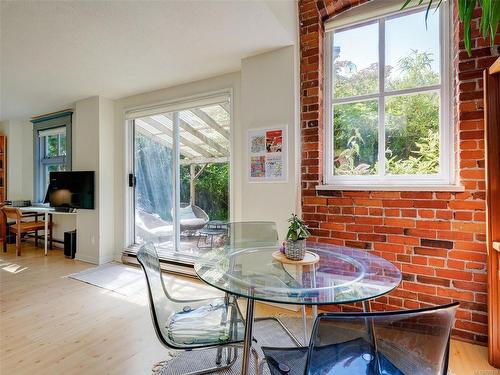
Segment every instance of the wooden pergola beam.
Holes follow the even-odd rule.
[[[165,134],[171,138],[173,137],[173,132],[164,124],[150,117],[140,118],[140,120],[146,123]],[[191,149],[197,153],[206,157],[211,157],[213,156],[210,152],[190,141],[181,135],[180,136],[182,144]],[[193,154],[190,155],[193,156]]]
[[[182,165],[199,164],[197,165],[206,164],[229,163],[229,158],[227,157],[213,157],[209,158],[199,157],[196,157],[192,158],[188,158],[182,159],[181,158],[180,163]]]
[[[191,112],[201,120],[206,123],[209,127],[213,129],[218,133],[228,140],[230,140],[230,133],[219,124],[209,115],[203,111],[197,108],[198,109],[191,109],[190,112]]]
[[[154,141],[164,145],[171,149],[173,148],[173,144],[172,139],[171,137],[166,139],[167,138],[160,137],[160,135],[167,135],[164,133],[158,134],[152,133],[147,129],[139,125],[135,129],[144,136]],[[187,158],[184,160],[196,160],[200,159],[200,157],[194,154],[189,151],[184,150],[180,150],[181,154],[185,156]]]
[[[158,137],[158,134],[151,133],[148,129],[138,126],[137,128],[136,126],[136,131],[140,133],[144,136],[152,140],[160,143],[170,148],[172,148],[173,147],[172,143],[167,140],[163,138]],[[194,154],[190,157],[195,158]]]
[[[222,146],[218,143],[194,128],[188,123],[180,118],[180,127],[184,130],[189,133],[193,136],[199,139],[204,143],[224,156],[229,154],[229,151]],[[164,114],[160,116],[164,116],[170,120],[172,119],[172,114]]]

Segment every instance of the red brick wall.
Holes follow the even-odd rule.
[[[371,306],[377,309],[415,308],[457,301],[461,303],[454,329],[454,336],[468,340],[483,343],[487,340],[486,287],[485,204],[482,70],[493,63],[500,50],[500,31],[497,35],[495,49],[490,50],[488,42],[478,36],[478,10],[474,17],[472,58],[464,51],[462,28],[454,11],[454,62],[455,108],[454,119],[457,175],[466,192],[454,193],[442,192],[316,191],[315,186],[322,183],[323,115],[323,21],[331,16],[361,3],[366,0],[300,0],[299,5],[301,64],[302,206],[304,218],[313,229],[312,241],[325,242],[361,248],[388,259],[402,270],[403,282],[397,290],[376,300]]]

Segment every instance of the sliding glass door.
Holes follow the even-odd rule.
[[[155,244],[161,258],[190,263],[203,252],[216,245],[218,235],[217,228],[221,228],[229,218],[230,208],[229,192],[230,178],[230,107],[229,98],[186,108],[176,111],[168,111],[135,118],[133,122],[134,186],[134,238],[136,244],[151,242]]]

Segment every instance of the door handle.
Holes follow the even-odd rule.
[[[129,187],[135,187],[136,185],[136,178],[134,174],[130,173],[128,176],[128,183]]]

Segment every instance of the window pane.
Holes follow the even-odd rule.
[[[439,74],[440,58],[439,35],[439,11],[430,10],[426,28],[424,11],[386,20],[385,26],[386,51],[385,66],[385,73],[386,79],[385,86],[387,90],[395,90],[419,87],[439,84],[440,80]]]
[[[163,247],[172,248],[174,231],[173,224],[173,211],[174,203],[173,188],[174,184],[173,177],[173,153],[171,139],[155,137],[149,130],[145,122],[140,119],[136,121],[134,141],[135,145],[135,172],[136,178],[135,201],[135,243],[153,242],[161,253]]]
[[[181,159],[180,172],[180,191],[181,207],[188,207],[181,213],[180,244],[180,249],[183,253],[197,256],[206,249],[220,245],[226,227],[220,223],[213,225],[207,233],[205,226],[209,221],[219,221],[226,222],[229,218],[229,180],[230,120],[229,113],[219,105],[195,108],[190,110],[180,111],[179,116],[184,123],[180,130],[180,154]],[[194,211],[197,223],[193,225],[184,225],[184,213],[190,213]]]
[[[377,174],[378,134],[378,100],[370,100],[361,102],[345,104],[335,105],[333,109],[334,117],[334,175],[360,175]]]
[[[439,172],[439,93],[432,92],[412,95],[396,96],[388,98],[385,105],[386,135],[386,173],[391,175],[408,174],[435,174]]]
[[[339,98],[378,93],[378,23],[372,23],[364,26],[357,27],[343,31],[335,32],[333,38],[332,58],[333,66],[333,98]]]
[[[60,134],[59,137],[59,156],[65,156],[66,154],[66,134]]]
[[[51,135],[45,137],[45,157],[54,157],[59,156],[58,145],[58,135]]]

